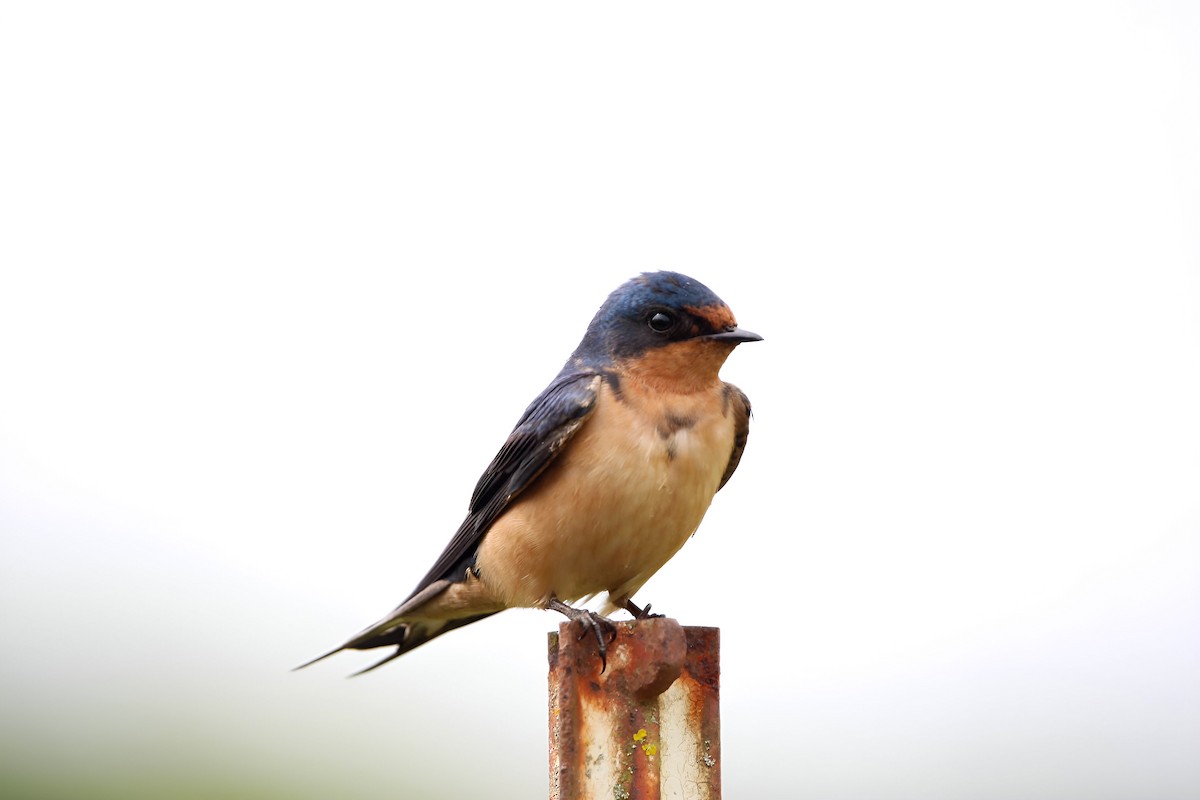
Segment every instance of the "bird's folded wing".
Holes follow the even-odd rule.
[[[602,376],[594,372],[569,372],[557,377],[527,409],[502,447],[482,475],[471,498],[469,514],[437,561],[410,596],[416,595],[435,582],[445,580],[460,581],[473,563],[476,551],[488,529],[520,493],[531,485],[593,412]]]
[[[751,406],[748,396],[734,385],[725,383],[725,402],[731,405],[730,412],[734,416],[735,428],[735,437],[734,446],[725,471],[718,487],[718,491],[724,486],[736,471],[748,439]]]

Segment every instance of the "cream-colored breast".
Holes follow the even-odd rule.
[[[552,594],[567,602],[605,591],[618,604],[628,598],[684,544],[700,523],[716,492],[733,448],[734,430],[719,380],[698,392],[678,396],[641,389],[633,380],[622,383],[619,397],[603,382],[594,413],[546,473],[499,518],[482,541],[477,562],[483,584],[508,606],[541,606]]]

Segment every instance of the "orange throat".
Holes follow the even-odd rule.
[[[690,339],[655,348],[620,363],[618,367],[619,374],[632,379],[655,391],[679,394],[688,394],[708,388],[719,381],[719,370],[736,345],[718,340],[702,339]]]

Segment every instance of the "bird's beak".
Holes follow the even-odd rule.
[[[704,338],[735,343],[762,341],[763,337],[755,333],[739,328],[734,328],[722,332],[708,335]]]

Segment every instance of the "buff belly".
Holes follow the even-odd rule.
[[[732,451],[734,432],[718,384],[710,390],[672,397],[664,404],[660,395],[649,396],[626,389],[619,398],[604,384],[594,414],[563,450],[553,466],[498,519],[482,541],[478,554],[480,589],[506,606],[542,607],[552,595],[567,603],[605,591],[617,605],[627,599],[683,545],[699,525],[716,492]]]

